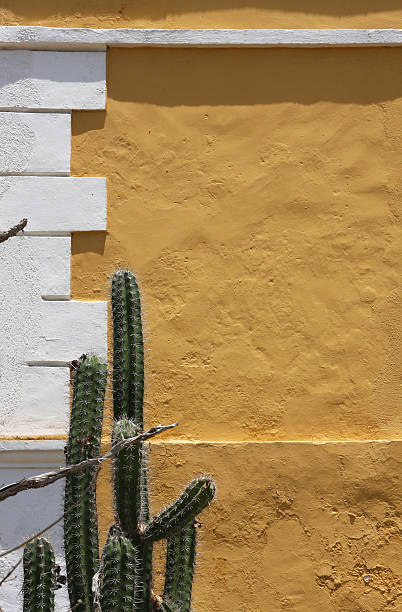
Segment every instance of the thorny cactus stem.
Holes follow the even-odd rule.
[[[112,527],[103,550],[100,574],[100,598],[101,608],[103,612],[132,612],[135,608],[136,576],[136,551],[131,541],[127,538],[123,536],[119,530]]]
[[[97,467],[90,467],[66,478],[65,489],[65,505],[64,528],[65,549],[69,595],[71,606],[77,612],[93,612],[92,580],[94,575],[98,570],[99,563],[96,497],[96,485]],[[71,465],[89,458],[100,456],[100,443],[107,372],[106,365],[95,356],[84,356],[79,361],[75,373],[69,438],[66,450],[66,464]]]
[[[127,270],[120,270],[114,274],[112,282],[112,293],[111,297],[113,321],[113,389],[114,417],[117,421],[124,416],[132,419],[141,432],[143,428],[144,365],[143,334],[142,329],[140,296],[138,286],[134,274]]]
[[[196,548],[196,529],[199,524],[195,521],[189,525],[180,530],[168,538],[167,542],[166,563],[164,594],[166,600],[176,603],[180,608],[180,612],[189,612],[191,609],[191,602],[192,588],[195,564]]]
[[[56,587],[56,581],[55,560],[52,545],[43,537],[34,539],[25,546],[23,558],[24,581],[23,592],[23,612],[54,612],[54,591]]]

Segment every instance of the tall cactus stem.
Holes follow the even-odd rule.
[[[112,293],[111,297],[113,321],[113,395],[114,417],[116,421],[125,416],[132,419],[142,432],[143,428],[144,365],[143,333],[142,328],[140,294],[134,274],[127,270],[120,270],[114,274],[112,281]]]
[[[55,561],[53,549],[50,543],[44,538],[35,538],[25,546],[23,558],[24,581],[23,588],[23,612],[54,612],[54,591],[56,587],[56,580]]]
[[[92,467],[67,477],[65,485],[65,504],[64,533],[68,588],[71,606],[77,612],[93,612],[92,579],[99,567],[98,536],[96,500],[96,485],[97,467]],[[100,456],[100,443],[107,372],[107,365],[94,356],[81,356],[75,373],[69,438],[66,450],[66,465],[72,465],[89,458]]]

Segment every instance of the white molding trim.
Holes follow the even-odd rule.
[[[115,29],[57,28],[38,26],[1,26],[0,31],[0,49],[59,50],[103,50],[107,47],[276,47],[300,47],[304,48],[325,47],[357,47],[402,46],[402,29],[193,29],[145,29],[135,28]]]
[[[26,468],[33,469],[37,467],[42,469],[42,466],[53,467],[59,467],[64,461],[64,448],[67,440],[0,440],[0,469],[13,469]]]

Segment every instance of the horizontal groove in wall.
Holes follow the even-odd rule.
[[[35,172],[23,171],[21,172],[3,172],[5,173],[0,172],[0,177],[26,176],[39,177],[70,177],[70,172]]]
[[[69,367],[70,363],[69,362],[61,361],[27,361],[23,364],[30,367]]]
[[[71,232],[55,231],[22,231],[24,232],[20,232],[16,235],[21,236],[27,236],[46,237],[50,236],[51,237],[71,237]]]
[[[0,112],[5,113],[15,113],[38,114],[66,114],[71,115],[73,110],[67,109],[60,109],[48,108],[50,109],[42,108],[34,108],[14,107],[0,108]]]
[[[368,444],[377,443],[384,444],[398,442],[402,442],[402,438],[388,439],[355,439],[333,440],[250,440],[237,441],[231,440],[196,440],[166,439],[157,439],[152,439],[152,444],[201,445],[250,445],[275,445],[273,444],[291,445],[295,444],[299,445],[315,445],[340,444]]]

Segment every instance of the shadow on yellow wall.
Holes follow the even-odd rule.
[[[131,52],[115,49],[110,56],[108,76],[108,97],[113,100],[169,106],[237,105],[272,104],[291,102],[298,104],[311,104],[321,101],[339,103],[369,104],[399,98],[402,94],[402,81],[400,77],[400,54],[399,49],[373,48],[369,49],[328,49],[270,50],[246,49],[239,51],[210,49],[206,50],[140,49]]]

